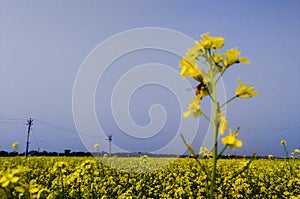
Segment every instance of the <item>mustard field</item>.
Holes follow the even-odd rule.
[[[0,198],[97,198],[208,198],[209,177],[195,159],[187,158],[151,158],[144,156],[139,158],[102,157],[98,158],[86,157],[30,157],[26,159],[23,157],[0,158]],[[300,161],[296,159],[284,160],[254,160],[249,167],[249,168],[242,172],[238,172],[249,162],[245,159],[232,159],[228,160],[218,160],[217,175],[217,198],[300,198]],[[207,168],[211,168],[211,161],[206,159],[200,159],[201,164],[207,165]]]

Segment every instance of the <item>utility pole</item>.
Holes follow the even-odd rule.
[[[112,139],[112,135],[106,136],[109,138],[107,139],[109,142],[109,158],[111,155],[111,145]]]
[[[26,146],[25,157],[29,156],[28,155],[29,140],[29,138],[31,127],[33,124],[33,120],[31,117],[28,121],[27,119],[28,130],[27,139]]]

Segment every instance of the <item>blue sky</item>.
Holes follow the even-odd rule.
[[[237,47],[251,61],[251,65],[237,65],[231,68],[223,78],[227,96],[233,94],[237,84],[237,76],[247,83],[253,83],[260,96],[252,99],[237,100],[227,107],[228,126],[234,128],[241,125],[240,137],[245,145],[237,150],[237,154],[251,154],[254,150],[260,155],[274,154],[279,156],[284,154],[279,140],[286,139],[289,149],[300,148],[300,96],[299,92],[300,78],[299,59],[300,35],[300,1],[174,1],[4,1],[0,1],[0,119],[0,150],[11,150],[11,144],[17,140],[20,144],[20,151],[24,151],[27,127],[25,123],[31,116],[34,120],[33,132],[30,141],[30,149],[43,148],[48,151],[62,151],[67,148],[77,151],[86,150],[77,134],[72,115],[72,93],[76,75],[83,61],[92,49],[106,39],[120,32],[135,28],[148,27],[159,27],[172,29],[183,33],[194,39],[199,39],[201,34],[209,32],[213,35],[225,37],[226,41],[225,48]],[[154,62],[166,64],[179,71],[177,67],[180,57],[163,52],[149,50],[129,54],[113,63],[103,80],[103,84],[98,85],[95,105],[98,118],[106,131],[112,132],[115,143],[131,151],[150,151],[162,145],[172,134],[164,133],[161,140],[155,140],[155,148],[146,143],[133,143],[119,135],[120,131],[110,116],[108,105],[112,87],[123,72],[139,64]],[[141,126],[149,124],[148,109],[151,104],[161,103],[169,114],[163,132],[175,132],[181,117],[177,101],[168,90],[158,86],[150,85],[141,88],[133,95],[129,105],[133,120]],[[200,128],[193,145],[196,149],[201,145],[203,133]],[[94,142],[100,142],[103,150],[107,150],[107,143],[104,137],[99,136]],[[206,131],[207,125],[202,119],[200,123]]]

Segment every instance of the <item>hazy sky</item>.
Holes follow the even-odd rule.
[[[259,96],[252,99],[238,99],[227,107],[228,127],[235,128],[241,125],[240,136],[245,146],[237,150],[237,154],[251,154],[255,151],[260,155],[274,154],[279,156],[284,154],[280,141],[286,139],[289,151],[300,147],[300,96],[299,92],[300,78],[299,53],[300,41],[300,1],[153,1],[7,1],[1,0],[0,5],[0,150],[11,150],[11,144],[17,140],[20,144],[20,151],[24,151],[27,130],[26,121],[31,116],[34,120],[30,142],[30,150],[36,150],[41,147],[48,151],[62,151],[67,148],[75,151],[86,150],[78,135],[74,124],[72,110],[72,93],[76,75],[82,63],[92,49],[109,37],[129,29],[147,27],[161,27],[175,30],[185,34],[194,39],[199,39],[201,34],[208,32],[226,39],[225,49],[236,47],[251,61],[251,65],[236,65],[230,69],[223,79],[228,98],[233,94],[237,85],[237,77],[248,83],[254,83]],[[154,104],[160,104],[165,107],[167,117],[165,125],[157,138],[142,141],[132,140],[125,136],[113,120],[110,99],[115,84],[122,75],[135,66],[153,62],[168,65],[179,72],[178,65],[180,57],[167,52],[149,49],[130,53],[113,62],[99,83],[95,97],[96,114],[104,132],[113,134],[113,142],[118,146],[129,151],[152,151],[164,145],[176,132],[182,117],[178,102],[170,90],[158,85],[146,85],[137,90],[129,101],[130,114],[135,123],[142,126],[149,124],[148,109]],[[200,120],[200,128],[192,146],[198,151],[207,130],[207,125],[204,120]],[[91,137],[95,143],[100,143],[100,150],[108,151],[108,144],[103,135],[98,137]],[[202,105],[205,110],[210,110],[210,104],[206,102]],[[168,75],[161,77],[168,79]]]

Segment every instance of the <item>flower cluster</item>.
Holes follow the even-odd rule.
[[[191,77],[199,83],[195,90],[196,97],[191,97],[191,102],[188,107],[188,110],[183,113],[184,118],[192,115],[197,118],[205,114],[201,111],[201,107],[200,103],[203,97],[210,96],[213,102],[217,102],[216,94],[214,93],[216,89],[211,87],[215,86],[226,70],[232,65],[240,63],[248,64],[250,63],[248,59],[244,57],[240,57],[241,53],[237,48],[229,49],[224,53],[220,53],[217,51],[222,49],[225,43],[225,39],[221,37],[213,37],[209,33],[201,35],[202,40],[196,41],[194,46],[186,52],[186,55],[182,59],[179,65],[181,69],[180,73],[182,77]],[[238,85],[234,96],[228,103],[235,98],[250,98],[254,96],[258,96],[258,93],[254,91],[254,87],[252,83],[250,86],[242,82],[240,78],[238,78]],[[213,125],[217,125],[219,134],[224,135],[227,125],[227,121],[224,112],[220,109],[223,107],[216,103],[218,107],[216,107],[217,111]],[[232,130],[229,130],[229,135],[228,135],[222,139],[222,143],[229,146],[233,151],[235,147],[241,147],[243,142],[237,139],[237,132],[232,134]],[[207,70],[199,66],[198,62],[209,67]]]
[[[213,127],[213,133],[214,137],[213,144],[213,153],[212,157],[213,165],[211,173],[211,184],[209,189],[210,194],[210,198],[214,198],[214,194],[216,189],[215,179],[216,181],[216,170],[217,160],[220,158],[227,147],[234,151],[236,147],[242,147],[243,144],[241,140],[237,139],[239,127],[234,133],[229,128],[229,134],[224,136],[228,123],[222,108],[227,104],[236,98],[250,98],[254,96],[258,96],[258,93],[254,91],[254,86],[245,84],[238,77],[238,82],[239,84],[236,89],[235,95],[223,104],[220,104],[217,97],[217,83],[223,75],[232,65],[241,63],[248,64],[250,63],[248,59],[240,56],[241,54],[237,48],[228,49],[224,54],[221,51],[225,43],[225,39],[221,37],[213,37],[208,33],[202,35],[202,40],[196,41],[194,46],[186,52],[186,54],[179,63],[181,70],[180,74],[184,80],[185,77],[191,77],[199,83],[195,88],[195,95],[197,96],[191,98],[191,102],[188,107],[188,110],[183,113],[184,118],[192,115],[197,118],[203,115]],[[213,116],[212,120],[201,110],[201,106],[200,104],[202,99],[207,96],[211,99],[213,106]],[[225,145],[222,151],[218,154],[218,139],[219,135],[224,135],[221,140],[224,145]],[[182,134],[183,141],[192,155],[194,152],[188,142],[186,142]],[[208,66],[206,67],[200,67],[199,63]]]
[[[12,149],[15,150],[19,147],[19,143],[18,142],[14,142],[12,145]]]

